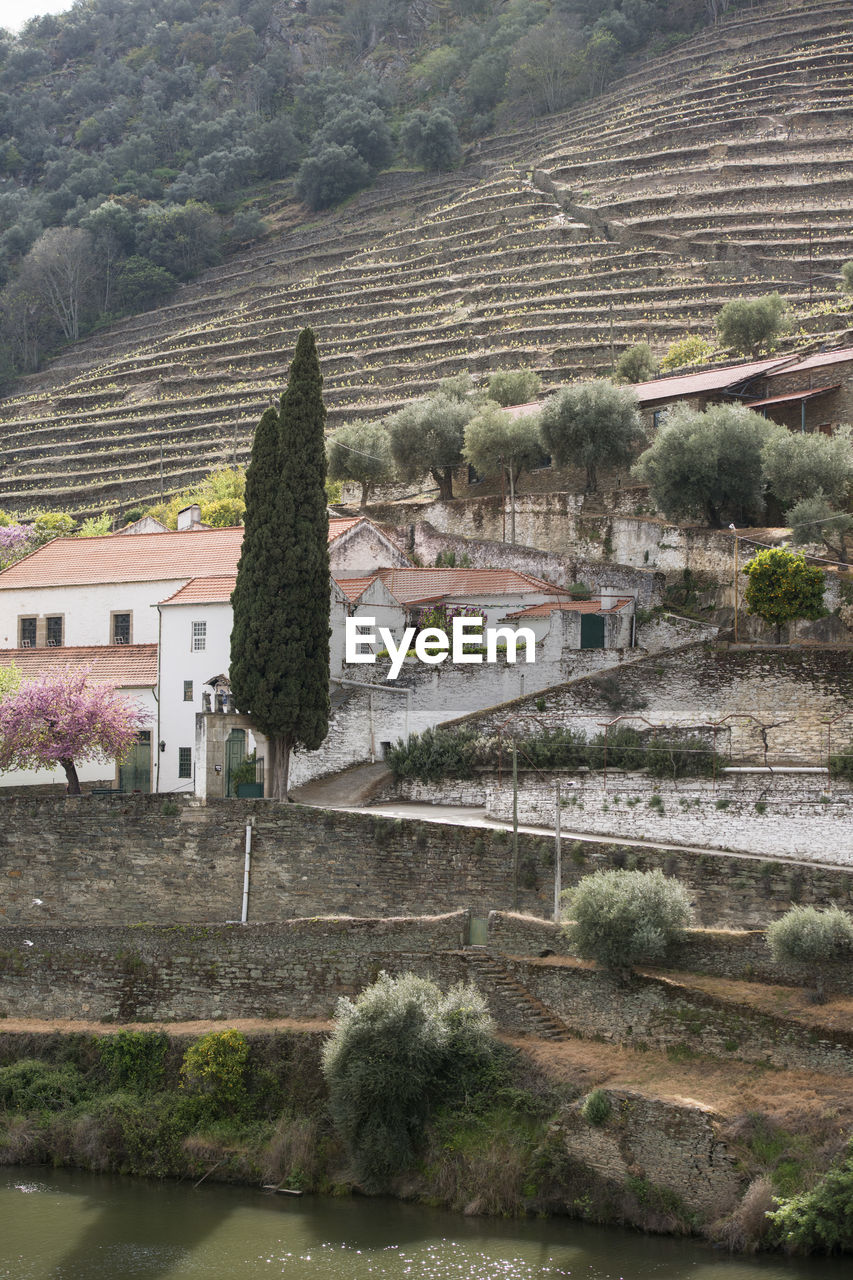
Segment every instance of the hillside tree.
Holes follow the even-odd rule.
[[[770,490],[781,505],[790,506],[821,491],[828,501],[841,505],[846,503],[853,480],[853,451],[850,427],[842,427],[832,437],[819,432],[802,434],[785,430],[772,433],[768,438],[763,454],[765,476]]]
[[[763,453],[769,434],[780,429],[741,405],[719,404],[700,412],[683,402],[668,412],[651,445],[639,458],[633,474],[649,484],[651,496],[657,508],[670,520],[701,518],[708,525],[719,528],[725,519],[754,520],[762,514],[764,485]]]
[[[839,512],[828,501],[822,491],[818,490],[813,496],[802,499],[785,513],[785,521],[792,531],[792,543],[795,547],[822,543],[831,556],[843,565],[849,563],[848,539],[853,531],[853,515],[845,511]]]
[[[34,294],[42,300],[60,327],[65,338],[71,342],[80,336],[81,319],[91,298],[97,269],[93,238],[90,233],[80,228],[63,227],[46,230],[30,251],[22,266],[22,278]]]
[[[781,643],[781,626],[798,619],[814,620],[825,615],[824,603],[825,575],[818,567],[808,565],[802,553],[798,555],[781,548],[769,548],[756,553],[743,568],[749,579],[745,596],[747,611],[774,626],[776,643]]]
[[[617,385],[605,378],[572,385],[546,400],[541,413],[541,437],[544,448],[559,466],[583,466],[586,472],[586,488],[589,493],[597,490],[599,469],[627,466],[643,433],[636,395],[631,388]]]
[[[539,394],[541,387],[541,379],[534,369],[527,368],[497,370],[488,377],[487,394],[489,399],[504,407],[531,403]]]
[[[287,800],[291,754],[297,746],[316,751],[327,735],[329,711],[329,587],[328,519],[325,494],[326,463],[324,437],[325,413],[322,398],[322,379],[312,330],[301,331],[278,412],[273,406],[264,413],[256,429],[246,480],[245,531],[234,593],[230,675],[234,699],[268,741],[271,797]]]
[[[510,542],[515,543],[515,491],[518,480],[524,470],[529,470],[545,461],[539,437],[539,414],[534,412],[514,417],[493,402],[486,402],[465,427],[464,457],[481,475],[487,477],[504,474],[509,485],[510,499]]]
[[[666,876],[660,869],[648,872],[619,870],[597,872],[583,877],[575,888],[564,892],[565,916],[569,922],[566,927],[571,944],[580,956],[593,959],[606,968],[628,970],[638,963],[661,961],[672,945],[678,941],[692,917],[688,893],[683,884]]]
[[[623,350],[616,362],[615,373],[615,381],[624,383],[635,384],[647,381],[654,377],[658,370],[658,364],[648,343],[642,342]]]
[[[390,445],[396,471],[403,480],[415,481],[428,472],[436,483],[441,500],[453,499],[452,482],[453,470],[461,464],[465,425],[473,415],[476,407],[464,399],[454,398],[440,392],[412,402],[386,420],[390,435]]]
[[[83,762],[97,760],[122,760],[136,740],[138,731],[148,722],[148,714],[109,685],[89,683],[88,671],[68,671],[43,675],[6,694],[0,702],[0,771],[62,767],[66,775],[68,795],[81,794],[77,766]]]
[[[393,465],[388,430],[380,421],[361,420],[344,426],[332,435],[328,443],[328,478],[336,482],[350,481],[361,485],[360,507],[366,506],[372,490],[390,478]]]
[[[787,306],[778,291],[757,299],[736,299],[726,304],[718,314],[716,324],[721,346],[732,348],[743,355],[757,356],[763,348],[770,348],[783,330]]]

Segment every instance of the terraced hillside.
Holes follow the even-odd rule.
[[[159,496],[228,461],[244,458],[259,411],[280,390],[298,329],[313,324],[322,353],[330,429],[351,417],[382,414],[464,367],[479,373],[518,362],[536,365],[548,385],[610,368],[612,351],[646,337],[659,351],[686,331],[712,333],[715,313],[728,298],[777,289],[791,300],[801,329],[788,340],[840,338],[848,322],[837,270],[853,253],[853,13],[848,0],[762,5],[644,66],[585,107],[483,142],[458,173],[439,176],[391,173],[340,212],[295,229],[293,205],[271,210],[286,229],[184,289],[170,306],[129,319],[69,350],[0,405],[0,506],[54,505],[80,511]]]

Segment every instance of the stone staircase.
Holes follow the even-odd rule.
[[[501,1028],[554,1041],[564,1041],[572,1038],[571,1029],[544,1004],[531,994],[527,988],[511,976],[500,959],[485,946],[469,945],[464,952],[472,981],[487,999],[495,1020]]]

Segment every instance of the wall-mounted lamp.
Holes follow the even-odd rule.
[[[214,766],[214,772],[217,774],[221,774],[222,770],[222,766],[218,764]]]
[[[166,743],[164,740],[160,740],[159,744],[159,750],[162,754],[166,749]]]

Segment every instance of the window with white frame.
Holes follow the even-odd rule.
[[[206,621],[192,621],[192,628],[191,649],[194,651],[201,651],[206,649]]]

